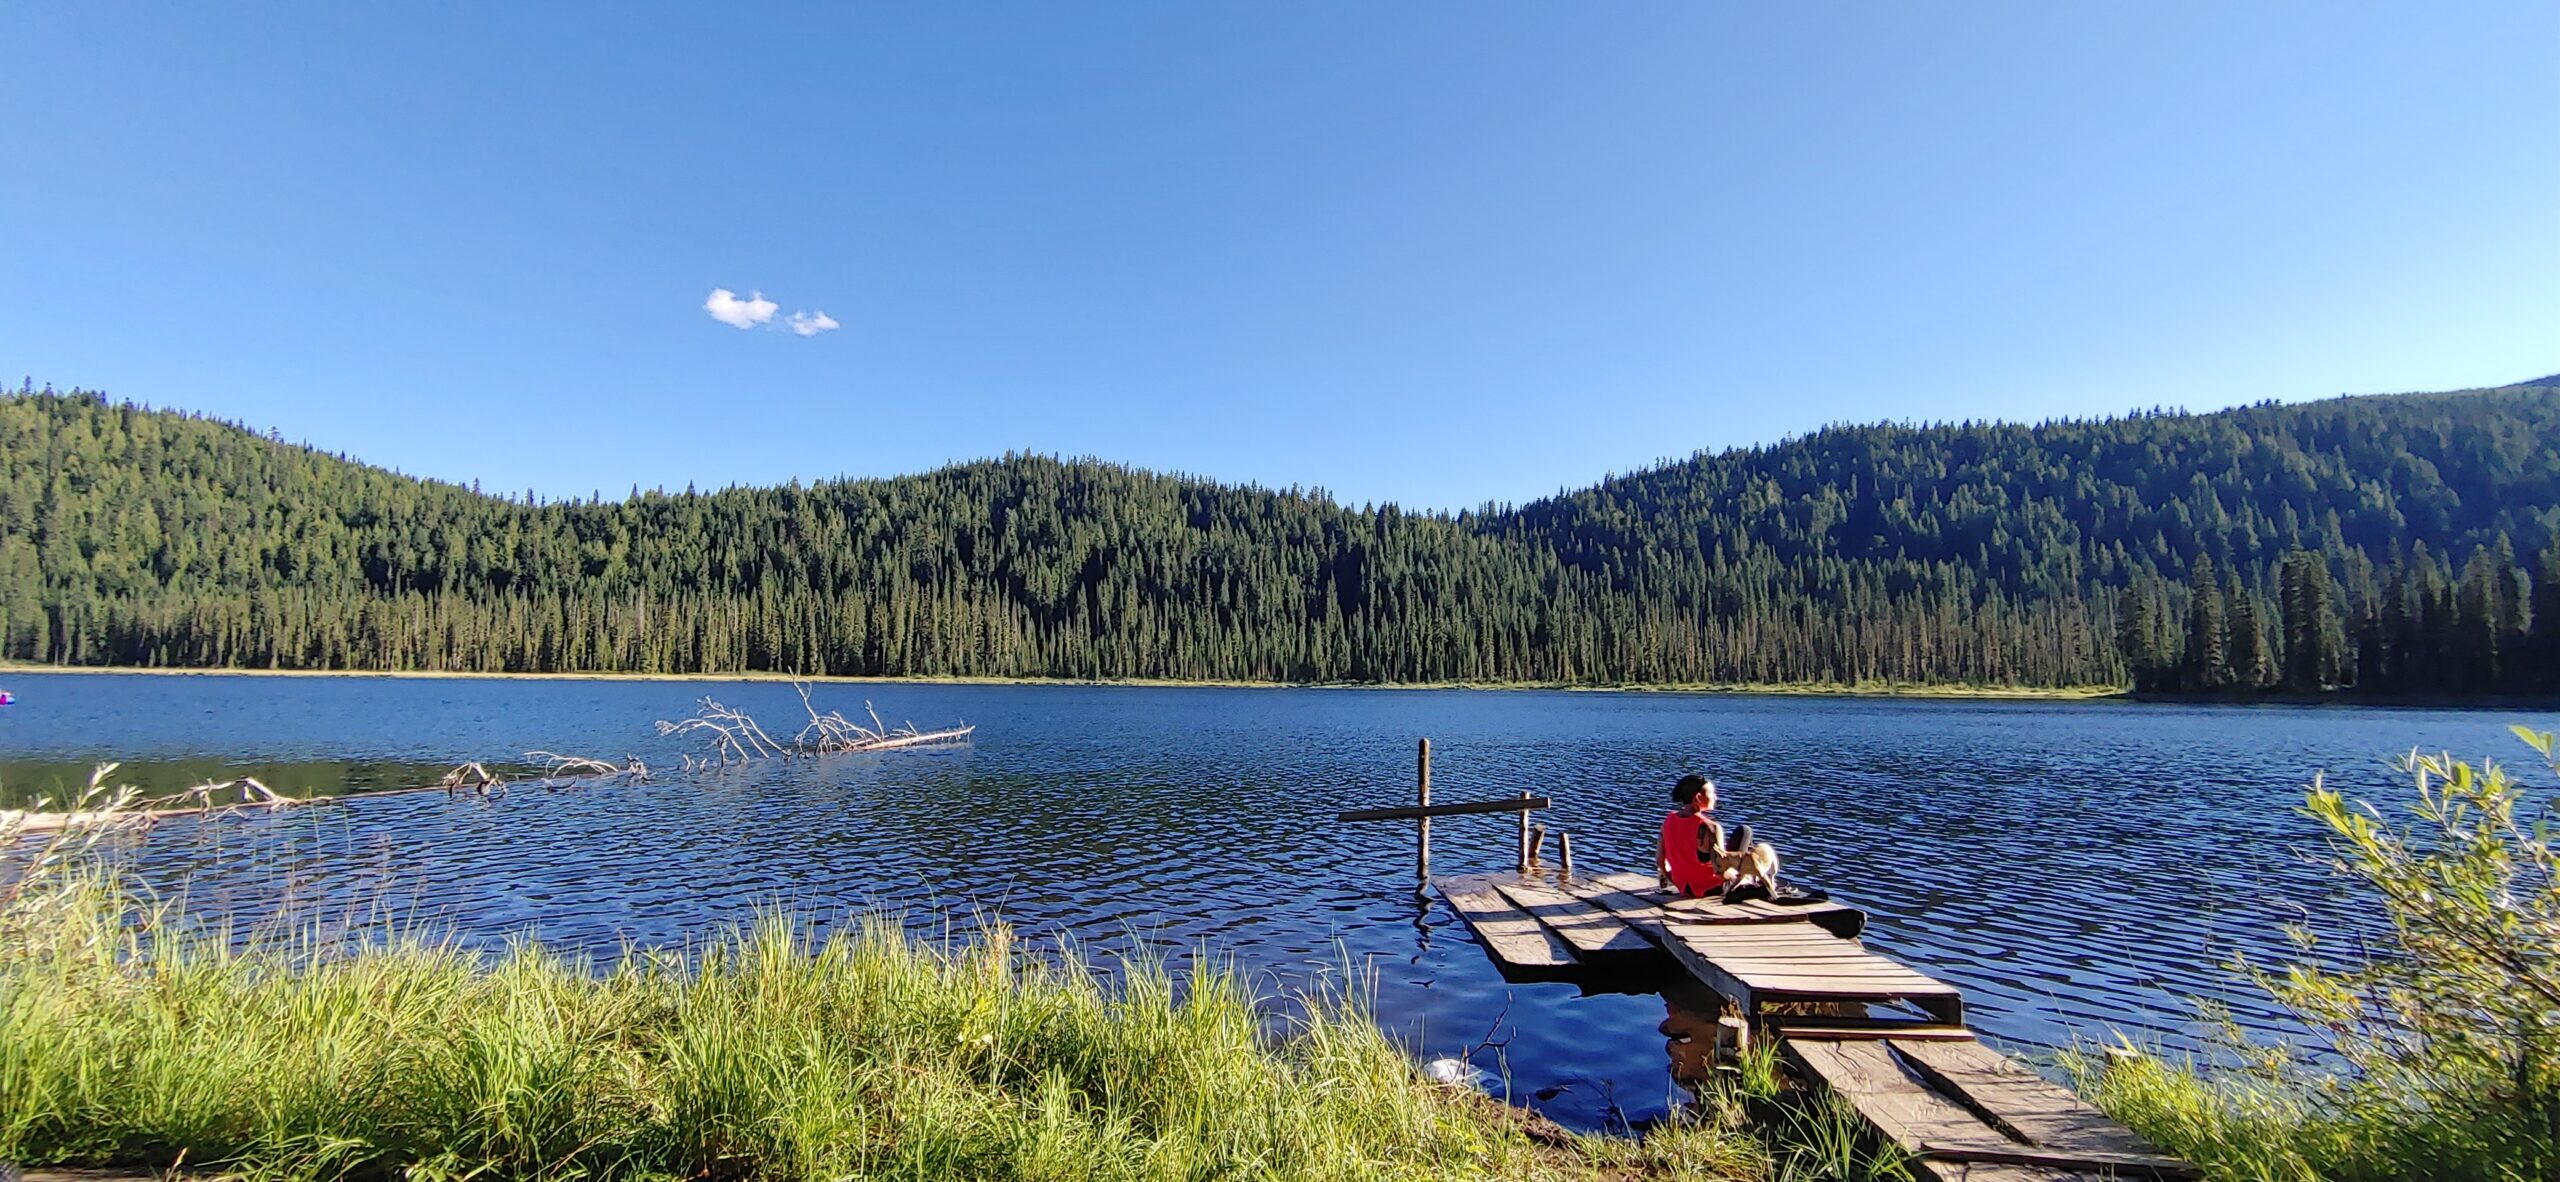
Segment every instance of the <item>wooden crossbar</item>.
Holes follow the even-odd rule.
[[[1346,811],[1337,815],[1336,822],[1392,821],[1461,815],[1518,812],[1545,809],[1552,805],[1549,797],[1525,796],[1507,800],[1437,805],[1404,806]]]

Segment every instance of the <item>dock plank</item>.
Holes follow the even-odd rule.
[[[1812,1077],[1853,1106],[1871,1125],[1903,1151],[1917,1155],[1928,1142],[1964,1143],[2003,1139],[1998,1132],[1961,1106],[1933,1092],[1898,1065],[1886,1045],[1870,1040],[1833,1040],[1795,1036],[1784,1041],[1783,1048]]]
[[[1654,953],[1655,944],[1630,927],[1625,920],[1598,905],[1541,882],[1515,875],[1493,877],[1491,887],[1558,935],[1584,960]]]
[[[1983,1116],[1990,1123],[2042,1150],[2135,1158],[2156,1157],[2157,1150],[2133,1131],[2067,1090],[2037,1074],[2030,1068],[1980,1043],[1950,1043],[1895,1040],[1888,1045],[1922,1078]]]
[[[1940,1095],[1906,1072],[1884,1044],[1870,1040],[1833,1040],[1792,1036],[1783,1043],[1785,1052],[1812,1077],[1849,1104],[1887,1140],[1916,1159],[1913,1163],[1922,1176],[1941,1182],[2075,1182],[2100,1176],[2094,1173],[2023,1163],[1941,1160],[1923,1156],[1931,1147],[2012,1145],[1967,1109]]]
[[[1581,877],[1567,887],[1615,910],[1637,914],[1636,909],[1654,911],[1683,922],[1706,924],[1777,924],[1803,922],[1822,927],[1840,937],[1853,939],[1862,933],[1867,918],[1864,912],[1833,901],[1797,904],[1756,901],[1729,904],[1713,899],[1685,899],[1660,888],[1649,875],[1625,873]]]
[[[1809,1001],[1872,1004],[1911,1002],[1945,1025],[1962,1025],[1962,999],[1955,988],[1811,925],[1767,926],[1689,926],[1665,919],[1641,925],[1693,973],[1755,1018],[1769,1001]]]
[[[1499,964],[1526,970],[1550,970],[1572,966],[1578,962],[1571,945],[1493,890],[1488,875],[1435,879],[1435,887]]]
[[[1897,1021],[1879,1021],[1833,1017],[1803,1017],[1774,1022],[1770,1028],[1779,1037],[1799,1037],[1832,1041],[1927,1040],[1973,1041],[1977,1036],[1967,1027]]]
[[[1984,1167],[2028,1168],[2061,1173],[2066,1176],[2102,1178],[2112,1182],[2198,1182],[2203,1176],[2198,1168],[2182,1160],[2154,1155],[2135,1155],[2085,1151],[2061,1152],[2000,1142],[1978,1143],[1927,1143],[1922,1146],[1922,1164],[1943,1175],[1950,1166],[1968,1167],[1956,1175],[1961,1178],[1980,1178]]]

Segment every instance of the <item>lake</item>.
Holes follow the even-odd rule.
[[[778,903],[834,923],[865,909],[903,912],[922,928],[998,915],[1035,940],[1107,954],[1143,946],[1179,963],[1205,951],[1231,959],[1278,995],[1368,971],[1380,1022],[1424,1059],[1507,1037],[1479,1058],[1520,1099],[1577,1128],[1656,1118],[1678,1099],[1662,1035],[1664,997],[1504,982],[1447,908],[1412,903],[1409,824],[1335,824],[1338,810],[1411,802],[1415,740],[1433,740],[1435,801],[1549,794],[1545,825],[1573,834],[1578,869],[1645,870],[1671,782],[1694,769],[1719,781],[1725,822],[1746,821],[1784,850],[1790,872],[1872,912],[1869,942],[1965,989],[1972,1023],[2015,1050],[2125,1033],[2180,1048],[2201,1045],[2188,997],[2217,996],[2260,1031],[2284,1025],[2220,967],[2236,954],[2283,960],[2289,921],[2344,933],[2358,920],[2306,858],[2318,834],[2293,811],[2312,775],[2396,806],[2407,791],[2388,761],[2414,747],[2530,765],[2507,724],[2555,725],[2550,715],[2430,709],[1886,700],[1647,693],[821,684],[817,704],[857,716],[868,699],[892,722],[977,725],[970,746],[681,771],[686,744],[653,732],[708,694],[795,731],[799,700],[778,682],[7,674],[20,703],[0,710],[0,795],[58,794],[101,758],[125,761],[123,778],[161,789],[241,773],[299,792],[426,783],[462,760],[511,760],[532,749],[645,759],[659,774],[647,784],[454,801],[439,791],[159,825],[138,857],[141,875],[200,914],[357,924],[384,913],[450,925],[462,940],[494,949],[525,932],[609,954],[629,944],[674,945]],[[1434,867],[1444,873],[1508,868],[1517,824],[1507,814],[1436,822]]]

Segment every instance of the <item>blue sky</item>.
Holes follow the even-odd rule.
[[[238,420],[413,473],[558,496],[905,472],[1021,448],[1441,509],[1538,496],[1691,451],[1774,440],[1836,421],[2045,417],[2502,383],[2560,371],[2560,4],[1237,4],[956,6],[12,5],[0,9],[0,370]],[[771,320],[740,330],[705,310],[715,288],[772,303]],[[804,337],[783,326],[795,312],[837,325]]]

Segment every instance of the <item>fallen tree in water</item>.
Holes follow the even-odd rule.
[[[585,786],[590,783],[646,783],[650,777],[648,766],[635,755],[626,755],[624,764],[618,766],[602,760],[538,750],[525,752],[526,759],[544,767],[543,780],[546,786]]]
[[[121,764],[109,761],[94,768],[88,787],[65,810],[49,810],[50,800],[37,799],[28,810],[0,810],[0,830],[17,833],[49,833],[105,824],[142,827],[162,817],[224,813],[248,810],[270,811],[333,799],[329,797],[289,797],[276,792],[252,777],[194,785],[160,802],[147,803],[130,786],[108,790],[104,782]],[[236,793],[237,800],[221,799]]]
[[[118,816],[143,823],[169,816],[214,814],[253,809],[272,810],[335,801],[354,795],[377,796],[442,789],[449,798],[471,797],[487,800],[506,796],[512,777],[555,791],[616,784],[635,785],[650,782],[651,768],[635,754],[619,762],[546,750],[524,751],[521,764],[463,761],[432,783],[346,793],[287,796],[250,777],[195,785],[161,800],[121,802]],[[787,741],[777,739],[747,714],[705,696],[695,717],[655,723],[658,734],[668,736],[701,735],[711,739],[717,758],[682,757],[686,770],[770,757],[792,757],[875,751],[967,742],[975,727],[966,725],[926,732],[909,723],[892,728],[866,700],[867,727],[836,711],[819,712],[805,683],[794,682],[808,721]],[[90,819],[98,810],[85,802],[57,812],[38,800],[32,809],[0,809],[0,822],[27,830],[49,831]],[[100,777],[118,765],[101,764]]]
[[[932,731],[921,731],[910,722],[894,729],[883,722],[871,702],[864,702],[871,726],[854,722],[839,711],[819,712],[812,701],[807,683],[794,681],[793,686],[807,715],[807,723],[787,742],[775,738],[749,714],[707,696],[699,700],[696,716],[680,720],[657,722],[658,733],[669,736],[699,735],[709,739],[718,757],[714,760],[685,756],[685,767],[716,766],[762,758],[806,756],[877,751],[966,742],[975,730],[968,724]]]
[[[28,809],[0,809],[0,825],[18,832],[51,832],[107,820],[144,825],[165,817],[213,815],[251,810],[266,811],[338,801],[351,796],[385,796],[442,789],[451,798],[468,794],[483,798],[504,797],[511,782],[481,761],[459,764],[434,783],[334,794],[287,796],[250,777],[195,785],[167,797],[145,802],[135,790],[125,787],[111,805],[102,803],[100,783],[120,765],[112,762],[98,765],[88,790],[66,810],[49,809],[50,801],[39,799]],[[546,751],[529,751],[523,754],[528,766],[541,769],[534,782],[553,791],[614,783],[635,784],[648,782],[650,769],[636,756],[626,756],[624,764]]]

